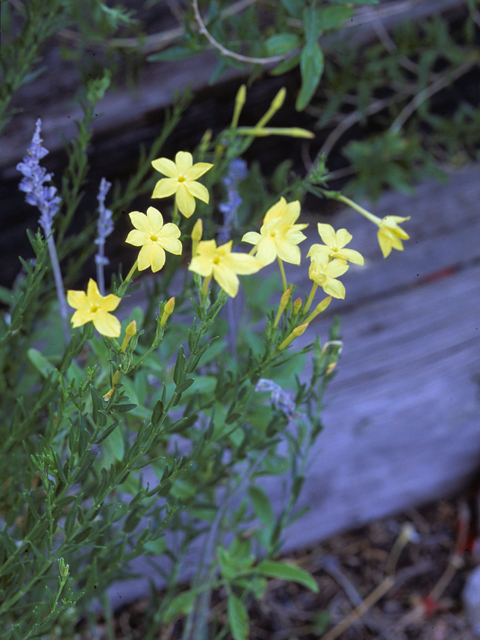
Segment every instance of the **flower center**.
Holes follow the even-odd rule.
[[[213,263],[217,265],[220,264],[221,260],[219,256],[217,256],[213,259]]]
[[[177,179],[179,183],[181,183],[187,180],[186,179],[184,176],[179,176]]]
[[[150,240],[153,242],[158,242],[158,239],[157,235],[153,234],[150,235]]]
[[[100,307],[98,305],[94,304],[93,304],[90,309],[91,314],[92,313],[96,313],[98,311]]]

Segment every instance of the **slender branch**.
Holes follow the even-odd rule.
[[[202,19],[198,6],[198,0],[192,0],[192,4],[196,19],[198,23],[201,33],[208,39],[211,44],[225,56],[233,58],[241,62],[260,64],[268,64],[282,60],[291,53],[261,58],[251,57],[236,53],[227,49],[222,45],[211,35]]]
[[[443,75],[423,90],[418,93],[405,107],[397,117],[390,127],[390,131],[395,133],[399,131],[408,119],[418,108],[422,103],[447,86],[467,72],[476,64],[478,64],[478,59],[476,57],[465,62],[451,73]]]

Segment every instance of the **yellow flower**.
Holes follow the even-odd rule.
[[[344,286],[337,278],[345,273],[349,268],[344,260],[334,259],[329,261],[328,257],[320,257],[319,261],[312,257],[309,272],[309,276],[314,282],[314,283],[322,288],[326,294],[336,298],[345,299],[345,290]]]
[[[318,261],[323,255],[331,259],[339,259],[345,261],[349,261],[356,264],[364,265],[364,258],[359,252],[351,249],[343,249],[352,240],[352,235],[345,229],[341,229],[336,232],[331,225],[327,224],[318,223],[318,232],[325,245],[315,244],[310,247],[307,257],[310,256]]]
[[[83,291],[68,290],[67,297],[68,304],[76,310],[72,318],[72,326],[76,328],[92,321],[98,332],[107,337],[120,337],[121,327],[119,320],[109,312],[115,310],[120,302],[120,298],[112,294],[105,297],[101,296],[96,283],[93,279],[89,279],[87,294]]]
[[[159,271],[164,266],[166,257],[165,250],[177,255],[182,254],[182,245],[179,239],[181,233],[178,227],[172,223],[163,224],[163,218],[161,213],[153,207],[148,207],[146,215],[137,211],[129,213],[130,218],[135,230],[130,231],[125,242],[141,248],[138,258],[138,270],[144,270],[150,266],[153,272]]]
[[[195,207],[195,197],[206,203],[209,203],[209,193],[205,186],[196,181],[200,177],[214,165],[207,163],[197,163],[193,165],[193,156],[188,152],[180,152],[175,155],[175,162],[166,158],[160,158],[152,161],[152,166],[158,171],[168,177],[158,181],[154,189],[152,196],[154,198],[163,198],[175,194],[175,202],[180,212],[188,218],[194,213]]]
[[[249,275],[255,273],[260,270],[262,266],[257,259],[250,255],[241,253],[232,253],[232,241],[217,247],[215,240],[208,240],[199,242],[196,256],[192,259],[189,269],[208,279],[207,284],[212,275],[221,288],[231,297],[235,297],[238,291],[239,281],[237,274],[242,275]]]
[[[256,245],[255,254],[261,265],[267,265],[273,262],[277,257],[286,262],[299,265],[301,258],[300,250],[297,245],[307,237],[300,231],[308,226],[307,224],[294,224],[300,214],[300,204],[297,200],[288,204],[283,196],[276,204],[269,209],[265,216],[264,221],[259,233],[255,232],[249,232],[244,235],[242,240],[251,244]]]
[[[409,240],[409,235],[404,230],[399,227],[397,223],[403,222],[409,220],[411,217],[387,216],[379,221],[378,241],[384,258],[385,258],[391,253],[392,249],[403,251],[403,247],[402,240]]]

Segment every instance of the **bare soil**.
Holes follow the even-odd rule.
[[[287,558],[311,572],[316,578],[319,588],[318,595],[294,583],[271,580],[263,600],[249,606],[250,622],[249,640],[384,640],[474,640],[461,600],[461,594],[467,577],[478,561],[473,552],[476,534],[471,500],[460,497],[449,501],[442,500],[422,508],[379,520],[357,530],[337,535],[315,547],[301,551]],[[115,639],[120,640],[142,640],[146,633],[146,623],[149,600],[142,599],[119,611],[115,618]],[[418,535],[415,542],[408,542],[401,552],[390,581],[386,580],[389,557],[403,526],[410,522]],[[212,614],[217,630],[222,627],[227,615],[225,593],[215,593]],[[176,640],[180,637],[183,624],[180,619],[175,625],[158,631],[157,639]],[[106,639],[104,620],[98,619],[97,638]],[[78,640],[87,640],[92,636],[79,633]]]

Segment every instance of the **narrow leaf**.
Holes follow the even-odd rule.
[[[309,573],[300,568],[280,562],[270,561],[264,561],[257,565],[257,571],[267,577],[290,581],[294,581],[299,583],[317,593],[319,589],[316,581]]]
[[[228,621],[234,640],[248,640],[249,628],[249,621],[248,614],[245,607],[240,599],[232,593],[229,593],[228,598],[227,611],[228,609]]]

